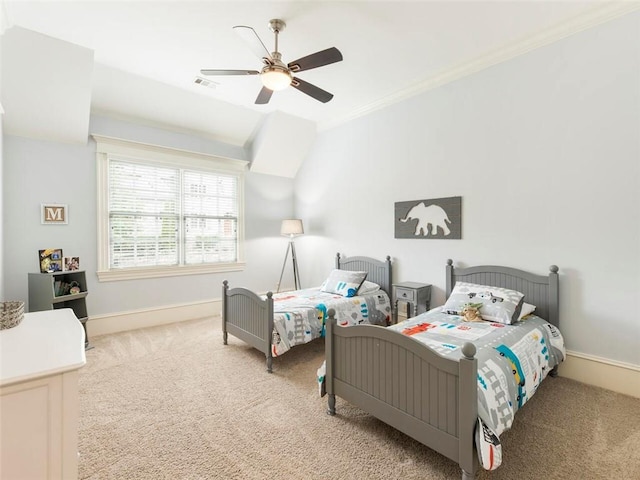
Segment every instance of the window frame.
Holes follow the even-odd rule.
[[[136,279],[241,271],[245,268],[244,255],[244,178],[248,163],[247,161],[228,158],[207,154],[92,134],[96,144],[97,182],[97,274],[99,281],[118,281]],[[232,262],[209,264],[141,267],[118,269],[111,269],[109,263],[109,165],[111,157],[118,160],[140,162],[151,165],[166,166],[185,169],[201,170],[213,173],[238,176],[238,185],[237,261]]]

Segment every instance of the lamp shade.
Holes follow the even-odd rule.
[[[281,230],[281,235],[287,236],[291,236],[291,237],[300,235],[304,234],[303,225],[301,219],[287,219],[282,221]]]

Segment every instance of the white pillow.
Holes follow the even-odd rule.
[[[519,321],[524,317],[534,312],[537,306],[523,302],[520,314],[518,318],[518,322]]]
[[[377,284],[373,282],[367,281],[365,280],[358,290],[357,295],[364,295],[376,292],[376,291],[380,290],[380,286]]]

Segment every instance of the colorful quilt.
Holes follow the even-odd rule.
[[[492,454],[481,460],[485,469],[495,469],[500,463],[500,453],[499,435],[511,427],[516,412],[533,396],[541,382],[553,368],[565,359],[565,350],[563,337],[557,328],[535,315],[529,315],[515,324],[509,325],[487,322],[463,322],[459,316],[446,314],[435,309],[395,325],[388,327],[409,336],[427,345],[445,357],[460,358],[462,344],[470,341],[476,346],[478,363],[478,408],[479,424],[483,429],[477,433],[478,452],[486,451],[490,446]]]
[[[272,355],[277,356],[281,355],[296,345],[307,343],[314,339],[324,336],[327,311],[332,308],[336,310],[336,318],[339,325],[355,325],[364,323],[387,326],[391,317],[391,303],[387,294],[382,290],[362,296],[356,296],[348,298],[337,294],[321,292],[319,288],[313,288],[275,294],[273,295],[274,305],[274,327],[272,347]]]

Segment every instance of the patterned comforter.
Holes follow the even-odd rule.
[[[478,369],[478,408],[479,424],[484,430],[484,441],[492,441],[499,447],[498,436],[511,427],[516,412],[533,396],[541,382],[553,368],[565,359],[564,341],[559,329],[533,314],[512,325],[486,322],[463,322],[459,316],[445,314],[435,309],[387,328],[404,333],[425,344],[443,356],[456,359],[462,357],[461,348],[465,342],[473,342],[477,349]],[[493,469],[499,465],[500,458],[494,458],[488,466],[484,461],[484,468]],[[482,442],[477,433],[476,443]]]
[[[274,294],[274,336],[272,344],[272,355],[277,356],[281,355],[296,345],[307,343],[314,339],[324,336],[327,311],[331,308],[335,309],[338,324],[344,326],[366,323],[386,326],[389,322],[391,315],[391,304],[388,295],[382,290],[362,296],[349,297],[323,292],[318,288],[313,288]]]

